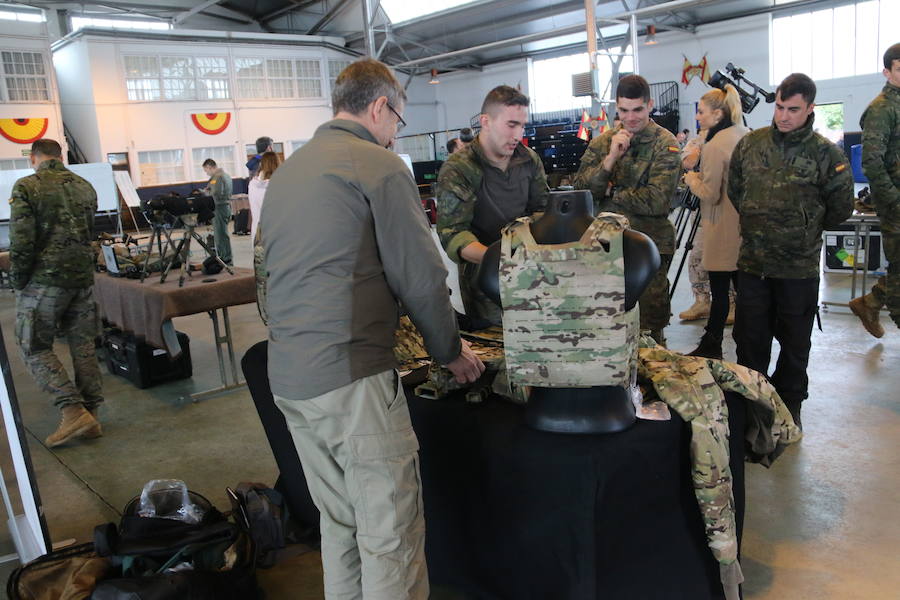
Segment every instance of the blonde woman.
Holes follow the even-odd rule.
[[[251,240],[255,240],[257,225],[260,218],[262,205],[269,180],[274,172],[278,167],[280,163],[277,154],[271,151],[267,151],[261,157],[256,174],[250,181],[248,185],[248,193],[251,216]]]
[[[697,119],[701,128],[707,130],[700,157],[700,172],[686,172],[685,182],[700,200],[701,221],[704,234],[703,268],[708,271],[712,300],[705,332],[698,347],[689,355],[721,359],[723,332],[729,309],[729,284],[733,282],[737,288],[737,260],[741,241],[738,215],[727,194],[728,168],[732,153],[739,140],[750,131],[741,124],[742,112],[739,95],[733,86],[727,84],[725,91],[714,89],[706,93],[698,104]]]

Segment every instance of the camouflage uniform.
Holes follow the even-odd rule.
[[[638,310],[625,310],[625,261],[623,251],[623,232],[628,226],[628,220],[617,213],[599,214],[577,242],[553,245],[538,245],[530,233],[531,217],[522,217],[502,231],[499,275],[507,372],[510,383],[545,387],[629,386],[634,380],[639,317]]]
[[[208,192],[213,198],[215,202],[215,210],[213,222],[216,252],[224,263],[231,265],[233,261],[230,239],[228,232],[228,224],[232,214],[230,201],[232,193],[232,178],[219,167],[210,178],[207,187]]]
[[[773,338],[779,341],[781,348],[776,369],[770,379],[798,421],[801,402],[807,397],[808,379],[806,372],[811,344],[812,325],[817,308],[822,232],[843,223],[852,213],[853,181],[844,153],[828,140],[813,131],[814,114],[810,116],[805,125],[784,135],[774,126],[758,129],[743,137],[734,150],[729,168],[728,196],[739,215],[742,238],[738,261],[738,290],[734,335],[739,363],[762,373],[768,373]]]
[[[865,300],[874,308],[880,309],[885,304],[893,321],[900,327],[900,88],[888,83],[863,114],[860,123],[863,130],[863,169],[869,181],[880,222],[881,236],[885,255],[889,263],[886,277],[881,277]]]
[[[777,393],[761,374],[736,364],[699,357],[684,356],[657,346],[649,335],[641,338],[640,360],[638,366],[640,379],[651,383],[655,394],[684,420],[690,423],[692,432],[690,448],[693,485],[705,526],[709,546],[720,566],[721,580],[728,599],[739,599],[738,586],[743,580],[739,563],[732,481],[730,468],[728,410],[723,391],[737,392],[766,414],[765,427],[774,447],[782,447],[799,441],[802,435]]]
[[[602,211],[620,213],[628,218],[631,228],[646,234],[654,241],[661,255],[660,268],[640,297],[641,313],[641,328],[653,330],[661,338],[662,330],[669,324],[670,310],[667,274],[674,252],[674,226],[668,218],[670,207],[681,171],[680,150],[672,133],[651,121],[645,128],[632,137],[628,151],[617,161],[611,173],[604,170],[602,164],[609,151],[612,138],[621,128],[605,132],[591,142],[581,159],[581,164],[575,178],[575,189],[588,189],[592,192],[597,214]]]
[[[69,170],[57,158],[40,163],[35,174],[19,179],[12,189],[10,225],[10,279],[16,291],[16,339],[24,361],[42,390],[52,395],[54,405],[60,408],[81,403],[90,411],[103,401],[101,376],[94,348],[97,326],[92,290],[95,257],[91,246],[93,216],[97,209],[97,195],[89,183]],[[75,381],[74,385],[52,348],[57,330],[65,335],[73,362]]]
[[[474,242],[490,245],[499,239],[501,227],[517,218],[544,209],[549,197],[549,190],[542,162],[535,152],[521,144],[517,148],[504,175],[499,175],[499,170],[488,162],[480,142],[477,138],[462,150],[451,155],[441,168],[437,183],[437,232],[443,247],[450,258],[459,265],[460,292],[467,315],[485,318],[495,325],[501,323],[500,309],[480,291],[476,282],[478,265],[465,261],[459,254],[462,249]],[[529,190],[525,198],[504,198],[495,190],[490,189],[485,177],[485,169],[497,171],[499,176],[527,178],[527,184],[519,182]]]

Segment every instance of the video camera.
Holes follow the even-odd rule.
[[[774,103],[776,94],[766,91],[756,84],[745,77],[745,70],[741,68],[735,67],[732,63],[728,63],[725,68],[726,73],[719,69],[713,74],[708,83],[711,86],[719,89],[725,92],[725,86],[729,84],[733,85],[737,91],[740,97],[743,112],[749,115],[759,102],[761,96],[765,99],[766,103]],[[741,88],[740,81],[752,89],[752,92]]]
[[[199,222],[209,221],[213,218],[215,210],[215,203],[213,197],[197,192],[185,197],[173,192],[155,196],[148,201],[142,200],[140,206],[141,210],[150,221],[159,220],[161,216],[168,215],[175,217],[191,214],[196,214]]]

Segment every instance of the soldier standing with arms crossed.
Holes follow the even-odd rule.
[[[655,242],[661,257],[660,268],[639,299],[641,329],[648,329],[659,344],[665,345],[664,328],[669,324],[670,310],[667,273],[674,251],[674,226],[668,218],[671,200],[674,195],[681,171],[680,149],[674,136],[668,131],[650,120],[653,103],[648,82],[638,75],[629,75],[620,79],[616,92],[616,109],[622,120],[621,126],[605,132],[591,142],[583,157],[575,179],[575,189],[588,189],[592,192],[597,212],[605,211],[623,214],[629,219],[630,227],[647,235]]]
[[[728,196],[739,215],[742,240],[737,265],[739,290],[733,335],[736,343],[738,363],[768,375],[773,337],[778,340],[781,348],[775,370],[769,378],[800,427],[801,402],[808,397],[807,367],[811,345],[811,333],[817,308],[822,232],[843,223],[852,213],[853,181],[844,153],[835,145],[813,130],[816,85],[806,74],[796,73],[787,77],[777,88],[773,125],[755,130],[742,138],[733,151],[729,169]]]
[[[97,195],[91,184],[67,169],[63,163],[60,144],[52,139],[40,139],[33,143],[30,158],[35,174],[18,180],[12,189],[10,224],[10,278],[16,294],[16,340],[24,360],[41,390],[51,395],[53,404],[60,410],[62,418],[57,430],[45,439],[45,443],[52,448],[77,438],[95,438],[102,436],[102,428],[96,418],[98,406],[103,402],[101,375],[95,353],[96,322],[94,301],[92,293],[95,255],[91,247],[94,214],[97,210]],[[74,385],[53,349],[53,341],[58,330],[66,336],[75,372]]]
[[[476,138],[464,148],[451,155],[441,168],[437,184],[437,230],[441,243],[451,260],[458,264],[460,291],[467,315],[486,319],[496,326],[501,323],[501,309],[482,293],[475,281],[479,265],[488,246],[500,239],[500,228],[515,219],[543,209],[549,197],[549,190],[542,162],[535,152],[522,144],[521,140],[528,117],[529,98],[516,89],[503,85],[490,90],[483,103],[480,118],[481,130]]]
[[[233,264],[232,252],[228,230],[228,223],[231,216],[231,206],[230,201],[232,193],[232,179],[223,169],[219,168],[214,160],[210,158],[203,162],[202,168],[210,178],[206,190],[209,195],[213,197],[215,204],[213,224],[214,240],[216,252],[223,262],[229,265]]]
[[[850,308],[861,320],[867,331],[877,338],[883,337],[884,330],[879,321],[880,308],[886,305],[892,320],[900,327],[900,42],[889,47],[883,57],[884,73],[887,80],[881,94],[874,99],[862,116],[861,123],[863,130],[863,169],[869,181],[880,221],[881,237],[888,264],[887,274],[874,285],[870,293],[850,301]]]

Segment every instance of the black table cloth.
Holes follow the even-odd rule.
[[[456,400],[436,401],[417,398],[407,391],[412,420],[420,442],[420,461],[426,517],[426,552],[431,582],[456,589],[477,600],[691,599],[723,598],[718,566],[706,544],[703,524],[691,484],[689,455],[690,427],[673,413],[671,421],[638,421],[633,428],[616,434],[571,435],[537,432],[524,425],[524,408],[498,400],[472,405]],[[273,405],[265,376],[265,342],[250,348],[241,364],[281,470],[280,488],[287,493],[296,514],[313,515],[299,463],[281,414]],[[745,401],[739,396],[726,393],[731,417],[731,458],[739,532],[743,514],[743,432]]]

